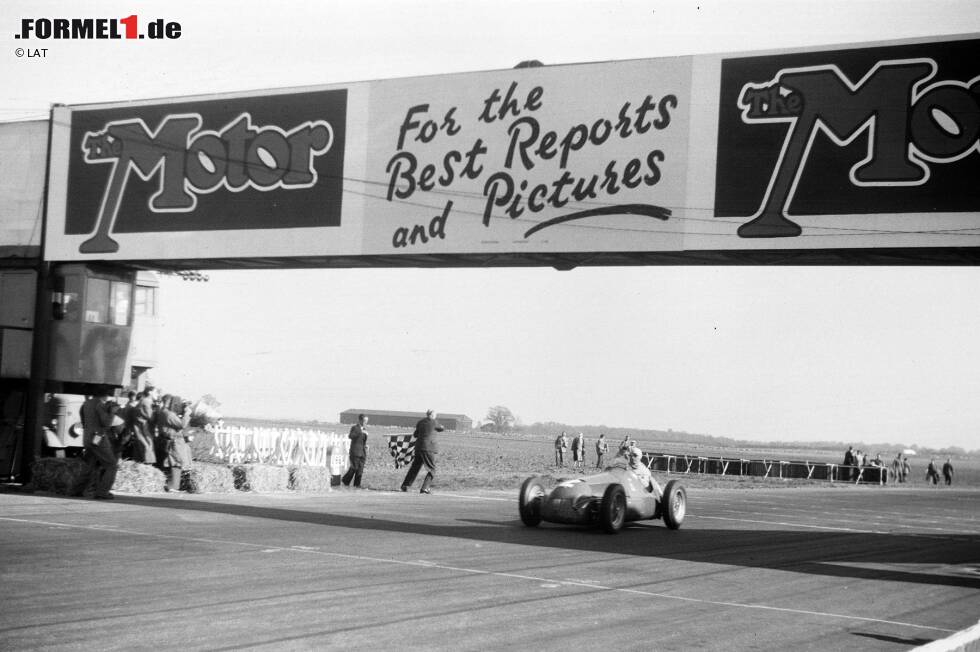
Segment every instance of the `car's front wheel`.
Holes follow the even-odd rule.
[[[663,519],[668,528],[674,530],[678,529],[681,525],[684,519],[686,512],[686,489],[676,480],[671,480],[666,486],[662,499],[661,510],[663,515]]]
[[[600,506],[599,519],[601,527],[608,533],[616,533],[622,528],[625,522],[626,510],[626,494],[622,485],[614,483],[608,486],[605,491]]]
[[[545,488],[543,482],[537,476],[533,476],[526,479],[522,484],[519,494],[519,511],[522,522],[527,526],[532,527],[539,525],[541,521],[541,502],[545,493]]]

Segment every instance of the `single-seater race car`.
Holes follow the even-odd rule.
[[[668,528],[675,530],[682,524],[686,511],[686,489],[676,480],[670,480],[663,490],[648,473],[635,473],[627,459],[618,457],[601,472],[590,476],[561,480],[549,490],[541,476],[528,477],[522,484],[519,494],[519,511],[522,522],[529,527],[537,526],[542,521],[569,524],[598,525],[608,533],[616,533],[629,521],[649,519],[663,519]]]

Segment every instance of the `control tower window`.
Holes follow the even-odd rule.
[[[129,324],[129,316],[132,287],[130,283],[105,280],[106,279],[89,278],[85,310],[85,321],[91,323],[107,323],[119,326],[125,326]]]

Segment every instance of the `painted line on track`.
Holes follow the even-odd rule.
[[[558,580],[530,575],[452,566],[424,560],[403,560],[324,551],[304,546],[272,546],[241,541],[200,537],[193,537],[153,533],[120,528],[111,528],[112,533],[172,540],[205,543],[217,545],[235,545],[264,552],[291,552],[340,559],[444,570],[466,574],[514,579],[554,585],[587,588],[595,590],[621,593],[714,606],[764,611],[879,624],[950,633],[958,630],[913,623],[845,614],[779,607],[769,605],[720,601],[688,597],[629,588],[624,588],[593,583],[568,580]],[[48,527],[52,526],[104,532],[111,531],[103,526],[69,524],[29,519],[0,517],[0,521],[38,525]]]
[[[690,514],[687,517],[698,519],[718,520],[742,523],[761,524],[788,527],[816,529],[864,534],[887,535],[895,535],[895,531],[879,530],[810,524],[794,522],[761,520],[738,517],[727,517]],[[962,533],[958,532],[943,535],[922,533],[903,533],[902,536],[944,540],[961,538],[964,534],[969,535],[973,533]]]
[[[516,503],[516,499],[510,498],[490,496],[443,493],[432,494],[438,496],[443,496],[462,499],[469,499],[491,501],[514,502]]]

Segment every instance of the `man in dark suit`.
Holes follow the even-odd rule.
[[[414,482],[422,466],[426,466],[427,472],[419,493],[428,494],[432,493],[430,487],[436,467],[436,456],[438,451],[435,433],[445,430],[435,419],[436,414],[431,410],[427,410],[425,418],[418,421],[414,432],[415,442],[413,461],[401,486],[401,491],[406,492]]]
[[[351,427],[349,434],[350,445],[349,450],[349,468],[342,478],[341,482],[345,486],[350,486],[352,481],[355,488],[360,488],[368,448],[367,441],[368,434],[365,427],[369,419],[365,414],[359,414],[358,423]]]
[[[83,428],[83,442],[90,479],[84,494],[92,493],[96,499],[113,499],[114,495],[110,491],[115,480],[118,468],[118,462],[110,438],[110,429],[113,425],[113,415],[109,408],[113,392],[109,386],[100,386],[94,395],[84,402],[80,411],[80,415]]]

